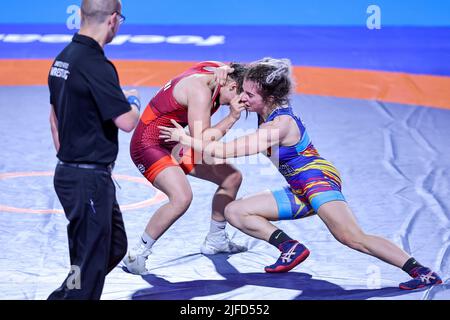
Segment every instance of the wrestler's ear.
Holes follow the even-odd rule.
[[[236,81],[231,81],[228,86],[229,87],[229,91],[232,91],[236,90],[237,91],[238,86]]]
[[[268,96],[265,102],[267,102],[269,104],[273,104],[275,100],[275,97],[273,95],[269,95],[271,96]]]

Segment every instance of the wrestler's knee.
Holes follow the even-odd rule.
[[[184,191],[175,193],[169,197],[169,201],[172,206],[178,211],[182,214],[183,213],[188,209],[192,201],[193,197],[192,190],[189,189]]]
[[[225,207],[224,212],[225,219],[231,224],[234,226],[238,225],[244,214],[244,213],[240,205],[240,201],[238,199],[237,201],[233,201],[231,202]]]
[[[348,231],[348,230],[344,232],[341,232],[335,236],[338,241],[347,246],[351,248],[359,251],[363,251],[365,248],[365,242],[366,236],[363,232],[359,230],[355,231]]]
[[[234,170],[226,176],[220,186],[226,189],[237,189],[239,188],[241,184],[243,179],[242,174],[239,170]]]

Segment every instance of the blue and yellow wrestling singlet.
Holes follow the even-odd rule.
[[[272,191],[278,205],[279,219],[296,219],[306,217],[316,213],[321,205],[327,202],[334,201],[346,201],[341,191],[341,180],[337,169],[328,161],[321,157],[313,145],[302,122],[293,112],[292,108],[288,106],[275,109],[264,122],[269,122],[282,115],[290,115],[296,122],[300,131],[301,140],[295,145],[291,146],[280,146],[274,150],[271,158],[279,161],[279,171],[285,178],[289,185],[281,189]]]

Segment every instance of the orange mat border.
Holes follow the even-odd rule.
[[[373,100],[450,109],[450,77],[377,71],[314,67],[303,67],[295,66],[294,71],[297,83],[296,93],[303,94]],[[113,60],[119,72],[122,86],[161,86],[172,77],[183,71],[196,62],[148,61]],[[52,60],[17,60],[1,59],[0,64],[0,86],[46,85],[48,71]]]

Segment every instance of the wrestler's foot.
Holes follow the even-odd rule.
[[[310,252],[304,245],[295,240],[291,240],[283,242],[279,245],[279,249],[281,252],[281,254],[277,261],[272,265],[265,267],[265,271],[269,273],[276,273],[287,272],[295,267],[302,262],[309,256]]]
[[[144,274],[148,271],[147,270],[145,265],[148,257],[151,253],[151,249],[147,248],[142,244],[138,243],[135,247],[129,250],[123,260],[123,262],[130,273],[137,274],[139,275]]]
[[[209,233],[206,237],[204,242],[200,250],[202,254],[209,255],[220,253],[237,253],[247,251],[247,247],[239,245],[233,242],[229,239],[228,234],[224,231],[218,231],[220,232]]]
[[[441,278],[434,272],[430,269],[426,267],[418,267],[413,269],[411,273],[413,279],[406,282],[400,283],[399,288],[405,290],[412,290],[434,285],[441,284],[442,282]]]

